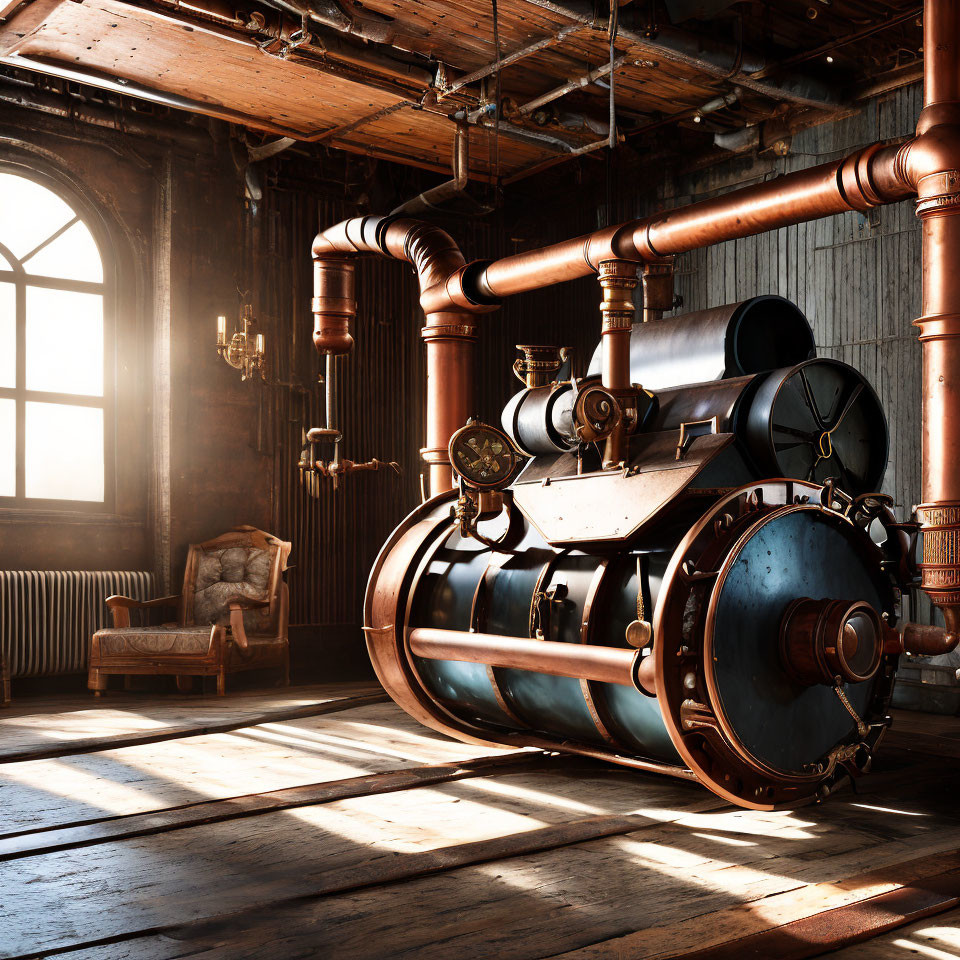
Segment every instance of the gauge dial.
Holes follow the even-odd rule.
[[[505,486],[509,483],[518,462],[516,453],[508,437],[498,429],[482,423],[472,423],[458,430],[451,438],[448,449],[451,463],[455,472],[469,485],[478,488],[487,489]]]

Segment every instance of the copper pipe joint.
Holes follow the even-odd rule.
[[[904,650],[922,656],[938,656],[952,651],[960,641],[960,503],[935,503],[916,507],[916,515],[921,524],[923,547],[921,568],[921,586],[932,602],[941,609],[946,623],[946,630],[934,627],[926,628],[911,624],[904,633]],[[939,638],[933,634],[934,629],[944,634]]]
[[[314,315],[314,343],[319,353],[335,355],[349,353],[354,341],[349,329],[351,320],[356,317],[357,307],[355,292],[355,264],[351,259],[336,258],[332,259],[319,259],[314,261],[314,289],[317,295],[312,299],[312,311]]]
[[[883,623],[871,605],[863,601],[851,603],[842,600],[801,598],[791,602],[786,609],[781,623],[780,648],[783,665],[790,676],[804,685],[826,684],[832,686],[837,682],[859,683],[870,679],[879,668],[883,651]]]
[[[646,322],[662,319],[663,314],[673,308],[674,294],[674,265],[672,260],[654,261],[644,264],[642,272],[642,320]]]
[[[410,653],[426,659],[478,663],[494,667],[520,669],[544,674],[637,687],[637,674],[639,651],[588,644],[570,643],[491,634],[430,628],[413,628],[409,635]]]

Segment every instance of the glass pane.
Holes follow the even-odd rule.
[[[0,269],[7,270],[12,270],[12,264],[8,261],[6,257],[0,254]]]
[[[0,496],[15,496],[16,492],[16,410],[15,401],[11,399],[0,399]]]
[[[0,283],[0,387],[14,388],[16,384],[16,296],[15,285],[8,283]]]
[[[102,409],[34,402],[27,402],[25,408],[25,496],[33,498],[103,502],[104,497],[104,434]]]
[[[35,255],[24,261],[24,268],[28,273],[43,276],[94,282],[102,282],[103,277],[101,260],[98,248],[87,226],[82,221],[75,224]]]
[[[74,217],[75,213],[66,202],[50,190],[29,179],[11,173],[0,173],[0,242],[9,248],[16,257],[23,257]]]
[[[101,295],[27,287],[26,296],[26,388],[31,390],[99,396],[103,396],[103,304]]]

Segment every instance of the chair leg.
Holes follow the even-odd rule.
[[[217,675],[217,696],[223,696],[226,694],[226,671],[222,666]]]
[[[88,688],[94,692],[94,695],[98,697],[103,695],[107,688],[107,676],[101,673],[100,669],[91,668],[88,672]]]
[[[289,645],[287,645],[284,650],[283,673],[283,680],[284,686],[290,686],[290,660]]]
[[[176,684],[178,692],[185,693],[189,693],[192,691],[194,683],[194,678],[190,675],[176,675]]]

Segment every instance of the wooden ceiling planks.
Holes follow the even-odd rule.
[[[424,111],[404,110],[389,115],[350,134],[348,141],[335,141],[336,145],[345,145],[352,140],[354,149],[360,149],[359,137],[368,144],[389,144],[391,149],[416,160],[419,165],[444,171],[450,170],[456,126],[444,117]],[[501,135],[499,146],[500,171],[505,175],[525,168],[559,153]],[[492,170],[495,176],[496,156],[492,129],[471,127],[469,139],[471,176],[476,179],[489,179]]]
[[[270,54],[242,31],[191,20],[186,6],[174,13],[151,6],[158,0],[33,0],[0,26],[0,61],[107,85],[111,77],[183,100],[180,105],[258,129],[445,172],[449,171],[455,113],[466,104],[469,110],[492,95],[493,79],[471,85],[451,97],[427,88],[432,67],[423,60],[416,83],[385,84],[360,65],[365,49],[380,57],[375,43],[341,59],[327,57],[322,36],[315,39],[304,63],[300,49],[283,48],[283,57]],[[474,129],[470,175],[483,180],[497,174],[508,180],[566,155],[565,140],[574,148],[601,139],[609,113],[605,83],[578,89],[555,101],[535,120],[516,111],[522,104],[607,63],[611,52],[603,16],[593,26],[585,25],[551,45],[501,70],[504,127],[497,150],[490,149],[490,132]],[[763,17],[742,17],[745,45],[766,49],[774,60],[795,51],[814,51],[828,43],[859,72],[857,57],[867,56],[879,72],[918,50],[917,25],[909,18],[910,4],[873,0],[837,0],[810,21],[804,0],[785,0],[780,4],[765,4]],[[417,56],[443,64],[450,81],[488,65],[497,58],[491,0],[364,0],[365,15],[390,17],[397,29],[393,53],[401,58]],[[647,43],[616,41],[616,56],[626,58],[614,81],[620,132],[642,131],[687,116],[737,83],[735,78],[717,78],[669,59]],[[575,25],[569,15],[528,0],[498,0],[499,55],[504,56]],[[713,115],[709,127],[720,130],[769,116],[774,108],[769,98],[747,91],[734,111]],[[871,33],[866,45],[843,43],[844,35],[887,18],[892,25]],[[734,22],[729,15],[723,22],[687,24],[683,27],[722,38]],[[507,124],[524,127],[533,135],[522,141],[505,129]],[[424,108],[388,110],[403,98]],[[830,73],[824,55],[808,66]]]
[[[65,0],[54,7],[40,26],[3,51],[3,61],[16,65],[19,57],[38,58],[71,67],[80,65],[163,92],[197,101],[215,115],[223,108],[248,118],[250,125],[307,139],[395,101],[397,96],[266,54],[246,39],[199,26],[190,26],[162,13],[111,0]]]

